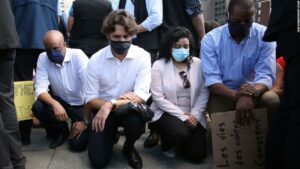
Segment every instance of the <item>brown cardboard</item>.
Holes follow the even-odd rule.
[[[267,128],[267,113],[266,109],[257,109],[253,110],[253,114],[256,120],[253,124],[248,126],[242,127],[235,123],[235,111],[216,113],[212,114],[212,139],[213,149],[214,169],[222,169],[226,168],[231,169],[264,169],[265,159],[265,152],[264,154],[265,147]]]

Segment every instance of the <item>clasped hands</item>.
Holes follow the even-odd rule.
[[[254,106],[253,98],[255,98],[259,96],[259,91],[255,89],[255,86],[250,84],[243,84],[238,91],[237,91],[235,95],[235,99],[237,100],[236,107],[236,122],[242,126],[249,125],[253,123],[255,119],[252,113]]]
[[[187,126],[191,129],[197,128],[196,127],[198,122],[196,117],[190,113],[185,113],[186,116],[188,116],[188,119],[184,121]]]

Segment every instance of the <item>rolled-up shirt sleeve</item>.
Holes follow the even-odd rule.
[[[97,69],[98,66],[97,65],[96,59],[91,58],[90,62],[89,62],[87,67],[86,70],[86,75],[84,88],[85,90],[85,96],[86,96],[85,101],[87,104],[87,102],[97,98],[99,98],[100,84],[100,77],[98,74],[99,71]]]
[[[263,45],[262,45],[260,54],[258,62],[256,63],[254,67],[255,73],[254,83],[260,83],[264,84],[270,89],[272,88],[274,81],[275,83],[276,71],[276,60],[275,51],[276,46],[275,42],[263,42]]]
[[[201,50],[202,68],[203,72],[205,81],[205,86],[208,87],[214,84],[219,83],[223,83],[222,79],[221,74],[218,63],[216,50],[215,48],[214,41],[211,35],[207,34],[202,40],[201,45]]]
[[[48,93],[48,88],[50,83],[49,76],[47,69],[47,63],[46,63],[48,58],[47,57],[45,52],[41,54],[40,53],[39,58],[37,64],[35,79],[35,95],[37,98],[40,94],[44,93]]]
[[[144,101],[146,102],[150,96],[150,92],[151,76],[151,64],[150,55],[149,53],[145,53],[148,55],[139,66],[139,70],[136,77],[134,88],[134,93]]]
[[[146,30],[151,31],[156,28],[162,24],[163,12],[162,4],[162,0],[146,0],[146,5],[148,13],[148,16],[141,24]]]
[[[186,0],[186,11],[189,16],[193,16],[203,13],[203,9],[202,11],[200,0]]]

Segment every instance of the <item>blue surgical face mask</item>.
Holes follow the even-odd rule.
[[[58,64],[62,64],[63,60],[64,60],[64,56],[62,54],[60,50],[49,50],[47,51],[46,52],[48,57],[51,62]]]
[[[173,57],[175,61],[180,62],[181,62],[187,59],[190,54],[189,51],[189,49],[181,48],[172,48],[172,57]]]

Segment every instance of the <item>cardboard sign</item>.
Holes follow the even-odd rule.
[[[212,139],[213,149],[214,169],[264,169],[265,161],[265,148],[267,128],[268,125],[267,120],[267,109],[257,109],[252,112],[255,118],[255,123],[249,126],[242,127],[238,125],[235,121],[235,111],[226,112],[218,113],[211,114],[212,118]]]
[[[14,99],[17,115],[18,121],[20,121],[27,120],[33,118],[31,117],[32,111],[31,113],[31,108],[35,100],[34,92],[33,81],[20,81],[18,82],[14,82]]]

